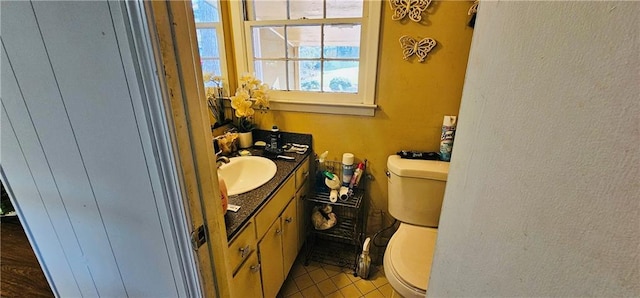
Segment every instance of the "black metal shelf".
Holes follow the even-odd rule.
[[[366,177],[364,172],[360,184],[360,188],[354,188],[350,194],[349,198],[345,200],[338,199],[337,202],[331,202],[329,198],[329,190],[324,187],[317,187],[305,200],[310,205],[306,208],[310,208],[314,205],[319,205],[323,206],[329,204],[332,208],[332,212],[336,215],[337,223],[334,227],[324,230],[316,230],[311,224],[306,246],[307,250],[305,264],[309,264],[310,261],[314,261],[346,268],[352,269],[355,275],[357,263],[357,259],[360,253],[365,234],[365,222],[366,206],[364,198],[365,194],[364,188]],[[325,161],[325,167],[333,173],[341,173],[341,163],[334,161]]]
[[[311,261],[322,263],[350,269],[355,273],[356,269],[358,254],[358,247],[352,244],[332,241],[318,238],[315,243],[312,243],[313,248],[312,253],[307,254],[305,262],[306,266]]]
[[[318,230],[312,229],[312,233],[324,235],[326,236],[340,238],[349,241],[353,241],[356,233],[356,224],[354,219],[346,218],[348,219],[343,219],[339,220],[335,227],[325,230]]]
[[[352,195],[346,200],[339,199],[335,202],[331,202],[329,198],[329,192],[320,191],[316,191],[313,195],[308,198],[307,200],[312,202],[324,204],[329,204],[333,206],[338,206],[352,208],[356,208],[356,209],[360,208],[364,195],[364,190],[360,189],[353,189]]]

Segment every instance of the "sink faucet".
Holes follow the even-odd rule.
[[[218,168],[224,164],[228,164],[230,161],[230,159],[224,156],[218,156],[216,160],[216,164]]]

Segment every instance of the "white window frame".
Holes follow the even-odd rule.
[[[225,28],[223,24],[223,18],[221,5],[220,0],[212,0],[218,2],[218,18],[219,22],[195,22],[195,18],[194,20],[196,29],[215,29],[218,45],[218,49],[221,75],[224,79],[229,78],[229,74],[227,66],[226,50],[225,39]],[[222,84],[225,95],[229,95],[233,95],[233,93],[227,94],[229,89],[229,84],[228,80],[223,80]],[[201,56],[200,58],[201,61],[205,61]]]
[[[289,91],[272,90],[270,94],[270,109],[277,110],[336,114],[374,116],[376,107],[375,100],[380,25],[382,4],[382,0],[363,0],[363,18],[358,18],[361,22],[358,92],[354,93],[299,91],[295,90]],[[311,19],[264,21],[245,21],[245,12],[244,1],[230,1],[230,7],[232,28],[234,39],[234,47],[238,79],[243,73],[255,73],[252,61],[253,45],[251,38],[251,27],[257,25],[268,26],[318,24],[317,20]],[[341,19],[325,19],[325,22],[334,23],[346,23],[353,22],[353,18],[343,18]]]

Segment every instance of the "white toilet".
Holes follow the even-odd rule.
[[[389,172],[388,176],[388,205],[389,213],[400,222],[400,226],[389,242],[384,255],[384,267],[385,275],[391,285],[396,292],[406,298],[413,297],[425,297],[429,279],[440,214],[449,167],[449,163],[440,161],[402,159],[397,154],[388,157],[387,167]]]

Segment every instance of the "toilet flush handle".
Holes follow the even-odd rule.
[[[386,176],[389,178],[391,177],[391,174],[387,168],[385,171]]]

